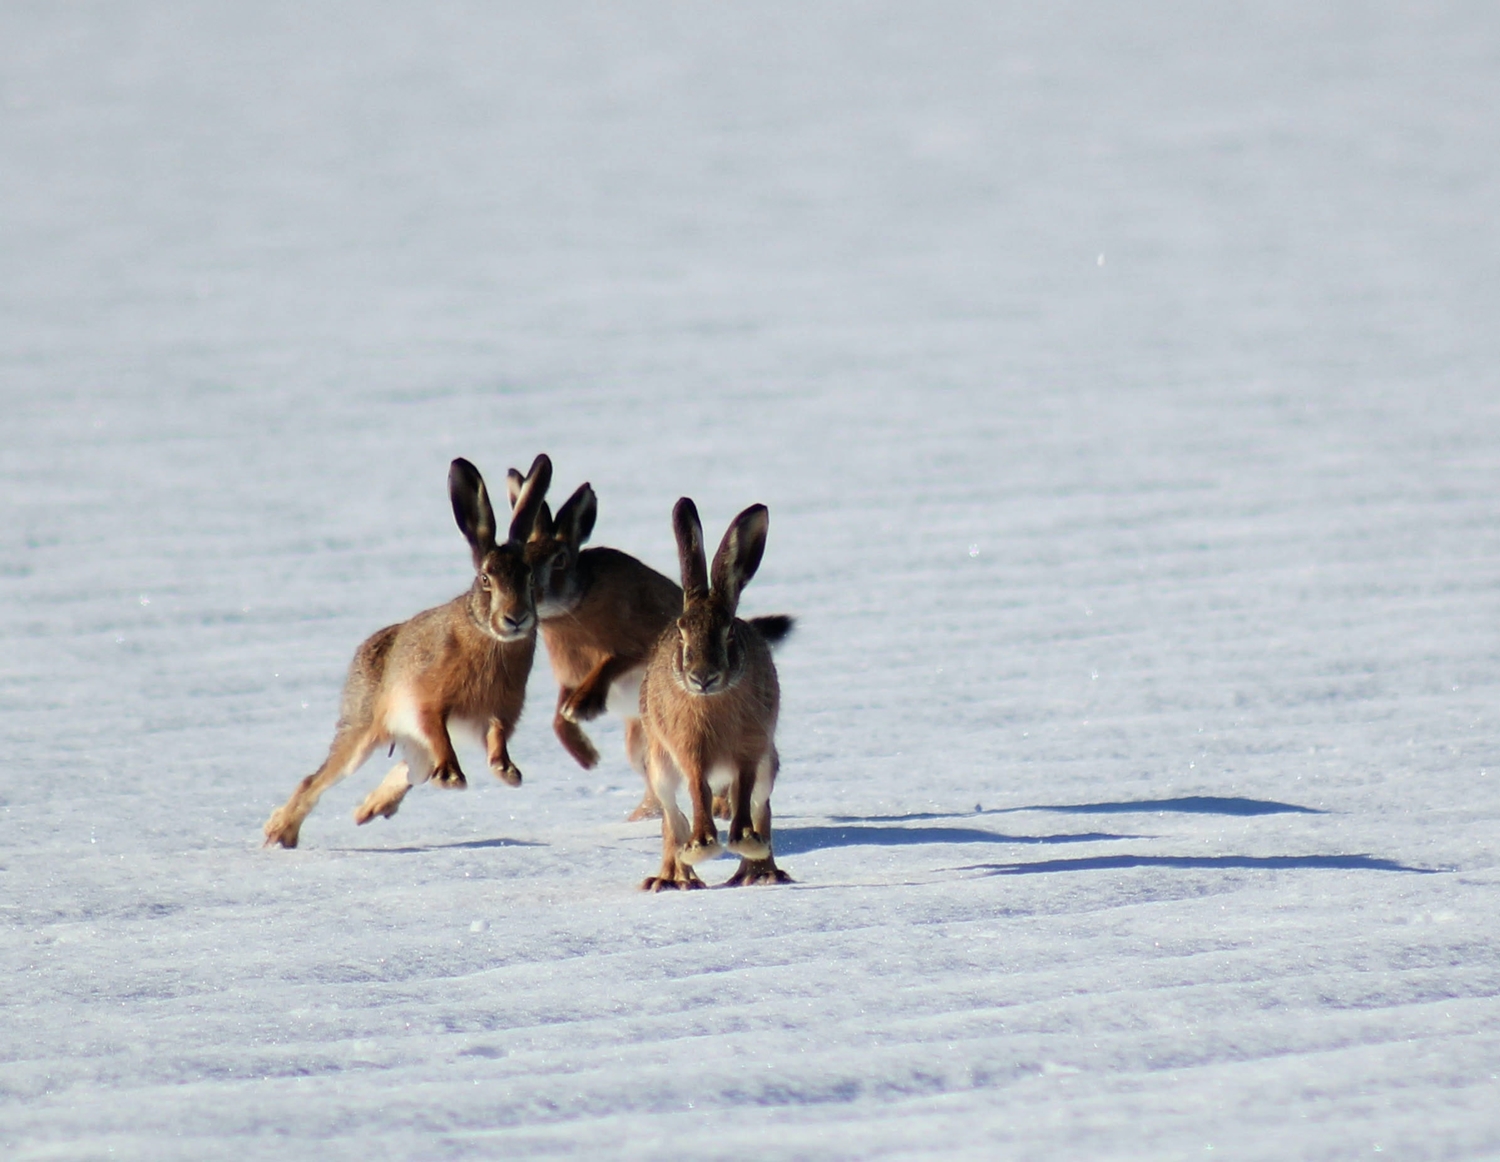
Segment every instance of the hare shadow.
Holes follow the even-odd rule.
[[[1093,832],[1038,836],[1017,836],[969,827],[885,827],[854,824],[849,826],[832,826],[776,827],[773,846],[778,857],[832,848],[858,846],[904,846],[938,844],[968,844],[1041,845],[1138,839],[1143,836]]]
[[[977,809],[971,812],[926,812],[877,816],[833,816],[834,822],[843,823],[909,822],[1040,811],[1067,814],[1094,814],[1163,813],[1212,814],[1236,817],[1247,817],[1289,813],[1314,815],[1327,814],[1325,810],[1288,803],[1239,797],[1186,796],[1168,799],[1100,802],[1085,804],[1040,804],[1009,808]]]
[[[1438,874],[1445,869],[1417,867],[1363,853],[1353,854],[1255,857],[1247,856],[1223,856],[1211,857],[1120,855],[1007,864],[979,864],[955,870],[979,871],[992,876],[1111,870],[1147,867],[1190,869],[1235,869],[1268,870],[1299,869],[1356,870],[1421,874]]]
[[[549,845],[543,842],[501,838],[393,847],[346,847],[329,849],[347,853],[399,855],[435,852],[449,850],[482,850],[500,848],[544,847]]]

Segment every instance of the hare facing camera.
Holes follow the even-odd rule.
[[[768,510],[761,504],[745,509],[729,526],[709,568],[704,553],[701,522],[692,500],[683,497],[672,512],[683,586],[682,613],[655,644],[641,684],[640,707],[647,738],[647,762],[653,790],[663,809],[663,857],[660,871],[641,885],[647,891],[704,887],[693,866],[722,852],[712,810],[714,794],[726,796],[731,813],[727,849],[742,859],[729,884],[788,883],[791,878],[775,865],[772,849],[770,798],[779,766],[774,736],[779,710],[779,683],[769,644],[754,624],[736,617],[740,593],[761,564],[768,528]],[[686,782],[693,811],[691,825],[677,804],[677,790]]]

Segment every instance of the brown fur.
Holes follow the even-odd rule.
[[[477,575],[468,593],[373,635],[357,649],[344,686],[340,717],[327,758],[317,772],[303,779],[286,803],[271,814],[264,828],[267,844],[296,847],[301,824],[326,789],[361,766],[377,747],[398,743],[405,757],[356,810],[356,822],[394,815],[411,784],[431,777],[441,786],[460,787],[467,785],[449,736],[450,723],[466,726],[484,739],[491,772],[509,784],[519,786],[523,778],[508,753],[507,742],[520,717],[535,649],[537,624],[530,569],[525,563],[523,541],[540,509],[551,472],[550,461],[540,455],[527,479],[527,489],[505,545],[496,544],[493,514],[479,474],[465,461],[455,461],[449,480],[457,520],[470,542]]]
[[[779,685],[769,646],[754,625],[735,616],[740,591],[757,569],[765,541],[766,513],[761,505],[746,510],[732,523],[714,559],[712,583],[703,557],[700,525],[692,502],[684,498],[673,512],[683,578],[683,613],[656,642],[642,683],[641,706],[653,789],[663,808],[663,859],[660,871],[641,885],[648,890],[703,887],[692,866],[721,852],[712,809],[714,792],[726,792],[731,816],[728,848],[743,858],[731,884],[790,882],[775,864],[772,852],[770,796],[780,764],[773,738],[779,711]],[[676,804],[678,783],[687,783],[693,810],[691,826]]]

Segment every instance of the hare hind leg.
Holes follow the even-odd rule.
[[[643,797],[627,818],[629,822],[662,816],[662,806],[653,790],[647,766],[647,742],[645,728],[639,717],[627,717],[624,721],[625,744],[628,758],[632,767],[641,775],[645,783]]]
[[[410,764],[403,760],[392,767],[382,781],[366,798],[354,812],[354,818],[357,825],[362,825],[377,817],[390,818],[396,814],[402,801],[413,785],[410,775]]]
[[[330,747],[329,754],[317,772],[303,779],[284,805],[274,810],[264,826],[265,846],[276,845],[295,849],[299,840],[301,824],[327,789],[359,768],[385,738],[375,726],[352,728],[341,725]]]
[[[657,892],[665,890],[702,888],[706,886],[690,865],[680,858],[680,853],[692,834],[689,822],[677,803],[677,792],[682,776],[673,758],[661,747],[652,744],[648,750],[648,770],[654,795],[662,807],[663,854],[661,867],[657,875],[647,878],[641,885],[642,890]]]

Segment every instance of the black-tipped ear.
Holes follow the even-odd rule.
[[[764,505],[755,504],[741,512],[730,525],[714,557],[712,568],[712,580],[713,592],[724,600],[731,610],[737,606],[741,590],[755,575],[763,556],[768,530],[768,510]]]
[[[510,543],[524,544],[531,536],[544,503],[546,491],[550,484],[552,473],[552,466],[549,458],[543,453],[536,457],[519,491],[513,508],[509,534]]]
[[[553,535],[576,548],[588,540],[592,532],[597,515],[597,499],[590,485],[586,482],[579,486],[558,511],[553,527]]]
[[[678,546],[682,582],[685,602],[695,596],[701,597],[708,592],[708,573],[702,538],[702,527],[696,507],[691,499],[684,497],[678,501],[673,510],[673,526]]]
[[[510,508],[514,508],[525,479],[517,469],[511,467],[507,472],[507,489]]]
[[[465,459],[459,458],[452,461],[449,476],[450,497],[456,522],[468,541],[477,567],[486,555],[496,547],[496,522],[483,478],[476,467]]]

